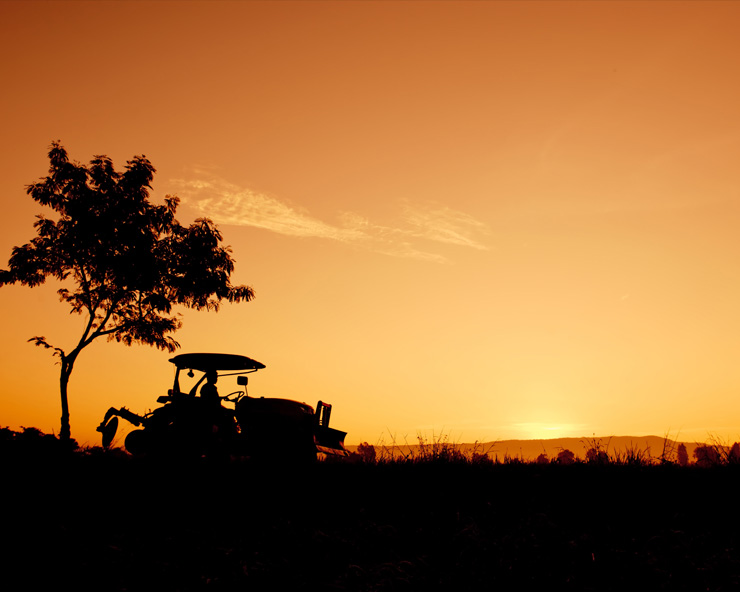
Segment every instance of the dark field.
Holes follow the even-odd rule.
[[[5,494],[4,533],[11,550],[3,555],[6,589],[143,590],[571,590],[737,590],[740,583],[740,506],[737,501],[739,465],[709,467],[588,465],[484,464],[445,462],[358,464],[321,463],[309,468],[268,468],[239,463],[174,465],[101,455],[51,459],[2,459]]]

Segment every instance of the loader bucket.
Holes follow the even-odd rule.
[[[100,431],[102,432],[102,444],[105,449],[109,448],[115,436],[118,426],[119,418],[114,416],[106,423]]]
[[[314,440],[317,451],[328,455],[347,457],[349,453],[344,446],[344,439],[347,433],[328,427],[319,425],[315,427]]]

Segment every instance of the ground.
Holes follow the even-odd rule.
[[[740,585],[740,509],[735,501],[740,467],[726,465],[709,468],[668,466],[501,465],[442,462],[379,465],[322,463],[308,467],[260,467],[241,462],[175,464],[104,455],[68,458],[1,459],[7,496],[6,533],[12,550],[5,557],[10,589],[41,589],[71,586],[78,590],[450,590],[518,590],[523,588],[603,591],[633,589],[670,590],[733,590]]]

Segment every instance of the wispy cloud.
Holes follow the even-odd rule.
[[[445,243],[474,248],[480,250],[487,250],[487,246],[475,238],[479,234],[487,234],[487,227],[483,223],[464,213],[447,207],[431,207],[424,209],[417,207],[407,206],[406,210],[405,219],[412,229],[410,233],[416,237]]]
[[[446,263],[447,258],[436,252],[429,243],[442,243],[482,250],[489,248],[477,237],[488,233],[486,225],[464,213],[438,204],[414,204],[404,201],[397,226],[378,224],[355,212],[339,212],[335,225],[325,222],[311,215],[306,209],[295,206],[284,200],[233,184],[206,171],[197,171],[195,179],[175,179],[171,181],[182,201],[200,215],[211,218],[219,224],[256,227],[288,236],[329,239],[388,255]]]

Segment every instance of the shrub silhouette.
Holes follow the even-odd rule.
[[[689,459],[686,447],[684,443],[680,443],[677,448],[677,461],[680,466],[685,467],[689,465]]]
[[[474,464],[488,464],[492,463],[492,460],[487,452],[480,453],[478,452],[473,452],[471,456],[471,462]]]
[[[570,465],[576,463],[575,455],[573,452],[567,449],[562,449],[558,454],[556,460],[557,463],[563,465]]]
[[[71,440],[64,443],[54,435],[46,434],[34,427],[22,427],[20,432],[4,427],[0,429],[0,455],[7,457],[26,458],[30,457],[41,458],[53,458],[66,451],[70,448],[78,449],[77,441]]]
[[[587,462],[594,464],[607,464],[610,460],[606,451],[602,450],[598,450],[594,448],[587,449],[586,458]]]
[[[736,464],[740,463],[740,443],[734,442],[728,453],[728,462],[731,464]]]
[[[712,466],[720,464],[720,455],[716,447],[704,444],[697,446],[694,450],[693,455],[696,460],[696,465],[704,467]]]
[[[377,459],[376,454],[375,448],[371,445],[366,442],[362,442],[364,443],[359,444],[355,452],[351,456],[351,460],[371,464],[375,464]]]

